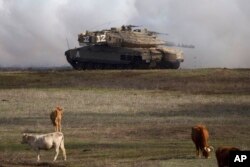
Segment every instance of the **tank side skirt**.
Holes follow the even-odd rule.
[[[85,69],[103,69],[107,68],[109,69],[124,68],[128,68],[128,69],[132,68],[145,69],[152,68],[169,69],[167,68],[174,69],[178,69],[180,65],[179,61],[172,62],[160,59],[160,55],[164,56],[164,53],[158,52],[154,49],[150,51],[148,56],[143,55],[143,53],[147,53],[149,49],[141,48],[120,48],[116,49],[116,52],[111,49],[113,48],[102,46],[85,46],[85,47],[73,49],[66,51],[65,54],[68,62],[72,65],[74,69],[80,70]]]

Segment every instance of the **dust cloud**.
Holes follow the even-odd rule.
[[[155,31],[163,32],[170,34],[164,39],[179,43],[192,44],[196,46],[195,49],[183,49],[185,56],[185,61],[181,66],[184,68],[205,68],[209,67],[244,68],[250,68],[250,49],[249,45],[250,41],[250,3],[246,0],[190,0],[186,1],[180,0],[125,0],[121,1],[113,0],[100,0],[96,1],[90,0],[76,0],[72,1],[68,0],[0,0],[0,67],[48,67],[69,65],[65,60],[64,51],[68,49],[66,38],[69,42],[70,48],[78,47],[77,38],[77,34],[87,29],[101,29],[128,24],[142,25]]]

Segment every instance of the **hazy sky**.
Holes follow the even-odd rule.
[[[207,67],[250,68],[250,5],[249,0],[144,0],[0,0],[0,67],[17,66],[27,67],[32,66],[59,66],[68,64],[65,59],[64,52],[67,48],[66,37],[71,48],[78,47],[77,38],[77,34],[88,29],[102,29],[125,24],[131,24],[142,25],[155,31],[163,32],[170,34],[164,38],[176,42],[181,42],[195,45],[196,49],[184,49],[185,62],[181,66],[185,68]]]

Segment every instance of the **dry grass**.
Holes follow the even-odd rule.
[[[0,88],[4,89],[15,88],[67,88],[71,89],[74,88],[91,89],[95,88],[118,89],[131,89],[150,90],[179,91],[182,93],[201,94],[250,94],[250,70],[208,69],[202,69],[200,70],[145,70],[111,71],[63,71],[42,71],[12,72],[4,72],[0,73],[1,82],[0,83]]]
[[[0,165],[5,166],[139,166],[216,166],[216,161],[214,155],[208,160],[195,158],[195,149],[190,137],[190,129],[194,124],[203,123],[207,125],[211,135],[210,143],[216,147],[222,145],[233,145],[245,149],[250,149],[250,111],[250,93],[249,89],[250,81],[249,70],[240,70],[208,69],[207,70],[159,71],[91,71],[79,72],[75,71],[57,72],[4,72],[0,73],[0,100]],[[50,111],[57,105],[63,106],[65,110],[62,124],[66,140],[65,144],[68,156],[68,162],[51,163],[54,152],[42,152],[42,163],[35,163],[35,153],[20,143],[22,132],[46,133],[54,130],[49,118]],[[58,159],[63,159],[60,153]],[[195,83],[194,85],[188,83]]]

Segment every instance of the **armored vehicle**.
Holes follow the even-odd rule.
[[[78,70],[91,69],[138,69],[157,68],[168,69],[166,68],[175,69],[179,69],[180,63],[184,61],[183,54],[181,50],[171,47],[173,44],[165,42],[159,38],[157,32],[149,31],[144,28],[138,28],[137,26],[129,25],[126,26],[122,26],[118,28],[114,28],[98,31],[87,31],[78,35],[78,40],[81,47],[67,50],[65,53],[68,62],[71,64],[73,68]],[[193,46],[188,46],[184,45],[187,47],[191,47]]]

